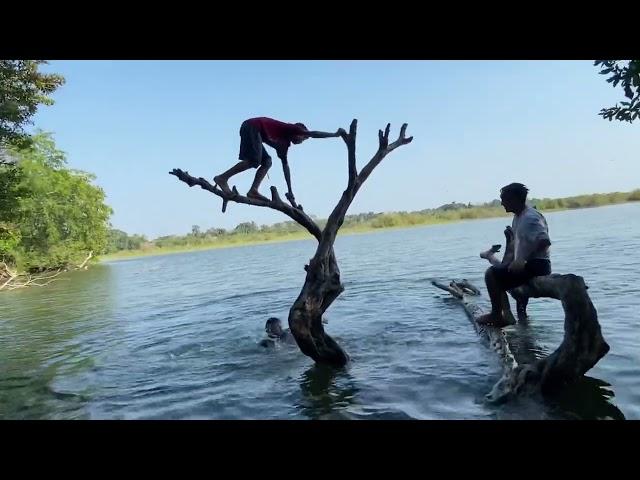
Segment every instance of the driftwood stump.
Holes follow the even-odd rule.
[[[518,365],[510,350],[509,345],[501,329],[477,324],[475,320],[484,312],[473,300],[475,294],[463,288],[459,282],[452,282],[449,286],[433,281],[434,285],[449,292],[461,301],[478,332],[487,337],[491,346],[503,359],[504,371],[502,377],[487,396],[492,401],[503,400],[514,394],[540,392],[544,394],[556,392],[561,387],[580,378],[608,353],[610,347],[603,338],[596,310],[589,297],[583,278],[572,274],[561,275],[554,274],[547,276],[534,278],[521,288],[524,295],[536,298],[543,297],[561,300],[565,315],[563,341],[555,351],[546,357],[527,364]]]

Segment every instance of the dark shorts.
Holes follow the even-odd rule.
[[[257,128],[247,121],[244,121],[241,126],[239,132],[241,140],[240,143],[239,160],[244,160],[250,162],[255,169],[262,165],[267,167],[271,166],[271,158],[264,147],[259,129]]]
[[[499,285],[505,290],[510,290],[526,283],[533,278],[537,276],[545,276],[551,274],[551,266],[549,260],[539,259],[528,260],[523,271],[519,273],[515,273],[509,272],[507,266],[494,266],[490,267],[493,271]]]

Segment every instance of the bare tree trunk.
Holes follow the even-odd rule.
[[[298,297],[295,301],[290,310],[288,321],[289,325],[298,345],[303,353],[318,362],[338,366],[343,366],[348,362],[349,358],[345,351],[338,345],[336,341],[325,332],[322,321],[323,314],[344,289],[340,279],[340,273],[332,246],[328,253],[322,255],[316,254],[305,268],[307,272],[305,283]]]
[[[603,338],[596,310],[587,292],[587,288],[582,277],[571,274],[562,275],[553,274],[548,276],[534,278],[522,287],[524,296],[538,298],[543,297],[561,300],[565,315],[564,326],[564,337],[562,343],[551,355],[532,364],[524,366],[514,373],[514,387],[516,391],[528,384],[539,384],[543,392],[550,391],[583,375],[608,353],[610,347]]]
[[[514,288],[508,292],[516,302],[516,310],[519,321],[525,321],[528,317],[526,308],[527,309],[529,298],[523,291],[521,287]],[[507,227],[504,232],[506,241],[505,254],[502,260],[503,265],[511,263],[514,257],[514,235],[511,227]],[[513,318],[508,300],[503,306],[504,311]]]
[[[353,119],[348,133],[343,130],[341,135],[347,147],[348,155],[348,184],[338,203],[330,215],[323,230],[303,211],[301,205],[292,204],[288,205],[282,202],[275,187],[271,186],[272,200],[262,200],[241,196],[234,187],[231,196],[201,177],[196,178],[179,169],[168,172],[191,186],[198,185],[202,188],[222,198],[224,212],[229,201],[275,209],[282,212],[307,229],[318,241],[316,253],[305,268],[307,274],[302,290],[290,309],[288,321],[292,333],[301,351],[316,362],[337,366],[343,366],[348,362],[349,358],[345,351],[324,330],[322,319],[323,314],[344,289],[340,277],[340,273],[334,251],[334,243],[345,216],[356,194],[365,181],[386,155],[401,146],[411,142],[413,137],[405,137],[407,125],[402,126],[397,140],[390,144],[389,139],[390,125],[383,132],[379,131],[379,148],[372,158],[358,174],[356,159],[357,120]]]

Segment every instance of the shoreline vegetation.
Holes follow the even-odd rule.
[[[117,261],[149,256],[156,256],[216,249],[277,243],[300,240],[311,239],[308,233],[294,222],[289,221],[268,225],[259,226],[252,222],[241,223],[232,230],[212,228],[203,232],[198,225],[193,225],[191,233],[183,236],[171,235],[148,241],[144,236],[138,235],[129,236],[120,230],[111,230],[111,251],[100,256],[100,261],[105,262]],[[489,203],[478,205],[465,204],[453,202],[436,208],[410,212],[364,213],[346,216],[340,235],[350,235],[442,224],[471,220],[505,217],[509,216],[501,206],[497,199]],[[629,192],[618,192],[599,194],[591,194],[553,199],[531,199],[529,204],[545,213],[621,204],[640,201],[640,188]],[[322,226],[326,221],[315,219]]]

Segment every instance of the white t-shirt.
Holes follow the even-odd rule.
[[[543,215],[535,209],[527,205],[524,210],[513,218],[512,227],[514,234],[514,258],[528,260],[528,256],[532,253],[535,243],[542,239],[549,240],[548,227],[547,223]],[[549,259],[549,249],[548,247],[543,250],[536,252],[530,259]]]

